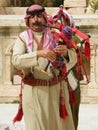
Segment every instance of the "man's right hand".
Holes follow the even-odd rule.
[[[41,57],[46,58],[50,61],[53,62],[56,58],[56,53],[54,51],[50,50],[41,50],[37,51],[37,53],[38,58]]]

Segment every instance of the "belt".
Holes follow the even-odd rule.
[[[34,79],[32,75],[27,75],[29,76],[24,77],[22,80],[24,84],[27,84],[33,86],[51,86],[56,84],[60,82],[65,79],[65,76],[63,76],[55,77],[49,80],[35,79]]]

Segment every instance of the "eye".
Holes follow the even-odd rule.
[[[44,16],[41,14],[37,14],[37,17],[42,18]]]
[[[34,15],[31,15],[30,18],[34,18]]]

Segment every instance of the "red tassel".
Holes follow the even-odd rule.
[[[68,115],[66,107],[63,93],[62,86],[60,86],[60,108],[59,109],[60,113],[60,117],[64,119],[65,120]]]
[[[77,57],[78,65],[77,70],[78,68],[78,79],[79,81],[83,80],[83,75],[81,66],[82,60],[82,56],[80,50],[78,48],[77,53]]]
[[[69,98],[70,104],[76,104],[76,98],[74,92],[69,83],[68,79],[66,79],[69,91]]]
[[[87,42],[85,44],[85,56],[88,61],[90,58],[90,44],[91,43]]]
[[[18,111],[16,115],[13,120],[13,124],[14,123],[18,121],[21,121],[23,116],[22,101],[22,79],[21,81],[21,85],[19,98],[20,98],[19,104]]]
[[[14,119],[13,118],[13,123],[18,122],[16,121],[21,121],[23,116],[23,112],[22,107],[21,108],[19,103],[19,108],[17,113]]]

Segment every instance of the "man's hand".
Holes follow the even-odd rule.
[[[68,54],[67,53],[67,49],[66,45],[60,45],[56,46],[56,48],[54,50],[55,52],[60,54],[61,56],[65,56],[65,58]]]
[[[50,50],[41,50],[37,51],[37,53],[38,58],[41,57],[46,58],[50,61],[53,62],[56,58],[56,53],[54,51]]]

